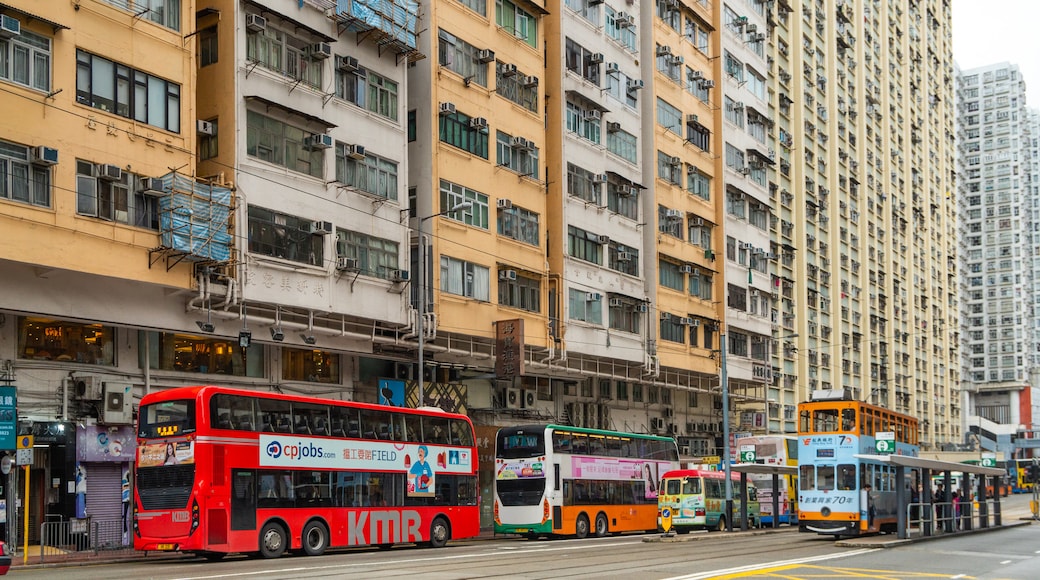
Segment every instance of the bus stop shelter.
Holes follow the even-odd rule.
[[[930,508],[938,501],[939,505],[952,506],[951,473],[955,472],[977,475],[977,486],[976,495],[979,505],[979,527],[989,527],[988,514],[986,477],[992,477],[993,490],[998,490],[1001,478],[1006,475],[1004,469],[899,455],[880,455],[858,454],[856,458],[884,463],[895,467],[896,480],[895,484],[898,510],[897,522],[899,539],[909,538],[908,521],[908,508],[910,503],[907,491],[909,487],[906,476],[908,469],[915,469],[920,471],[922,485],[920,499],[920,505]],[[931,485],[932,473],[943,475],[943,497],[933,499]],[[994,525],[1001,526],[1000,494],[994,492]],[[936,522],[946,532],[954,532],[955,522],[951,516]],[[970,481],[968,477],[961,477],[961,497],[971,497]],[[922,521],[922,533],[926,536],[933,536],[932,521],[925,517]],[[966,522],[969,530],[972,521],[968,518]]]
[[[748,463],[743,463],[730,466],[730,471],[740,473],[740,492],[741,506],[740,511],[741,531],[748,530],[748,507],[747,474],[771,474],[773,487],[772,500],[773,515],[772,522],[773,527],[779,527],[779,503],[780,475],[796,475],[798,470],[796,466],[772,464]],[[726,520],[731,522],[732,518]]]

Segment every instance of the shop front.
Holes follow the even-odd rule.
[[[108,547],[129,544],[131,540],[129,532],[131,474],[135,451],[135,435],[133,426],[117,426],[85,425],[77,427],[76,518],[88,518],[98,535],[96,539],[99,546]]]

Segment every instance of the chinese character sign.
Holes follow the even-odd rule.
[[[500,378],[510,378],[523,375],[524,371],[524,323],[523,319],[499,320],[496,325],[496,375]]]
[[[5,450],[14,450],[16,447],[17,423],[17,402],[16,387],[10,386],[0,387],[0,449]]]

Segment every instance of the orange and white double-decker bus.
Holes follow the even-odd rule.
[[[192,552],[216,560],[232,552],[253,553],[273,559],[292,549],[307,555],[320,555],[329,547],[418,543],[441,547],[450,539],[473,537],[479,533],[476,463],[473,425],[467,417],[427,408],[411,409],[210,386],[175,388],[144,396],[139,411],[133,527],[135,549]]]

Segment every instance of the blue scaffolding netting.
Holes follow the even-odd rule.
[[[232,207],[232,192],[228,188],[205,184],[175,173],[171,173],[162,177],[164,192],[159,201],[159,216],[161,245],[172,251],[184,254],[184,259],[192,261],[229,261],[232,239],[229,230]]]
[[[352,22],[347,28],[354,28],[354,31],[360,31],[366,28],[374,28],[382,31],[413,50],[417,48],[416,34],[418,23],[418,15],[419,3],[413,0],[337,0],[336,14]]]

